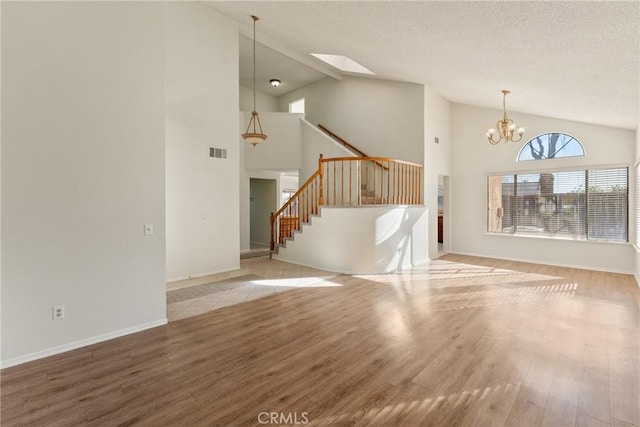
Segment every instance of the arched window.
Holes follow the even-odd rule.
[[[581,143],[571,135],[560,133],[544,133],[533,138],[523,146],[518,155],[517,161],[539,160],[566,157],[584,156],[584,149]]]

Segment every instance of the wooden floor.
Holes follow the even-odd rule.
[[[321,287],[295,289],[182,320],[150,330],[2,371],[1,426],[141,425],[156,426],[245,426],[272,420],[282,424],[333,425],[448,426],[457,425],[640,426],[639,289],[631,276],[448,255],[426,267],[400,275],[362,276],[337,276]]]

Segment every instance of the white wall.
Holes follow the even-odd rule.
[[[1,245],[2,237],[2,227],[0,226],[0,367],[2,364],[2,341],[1,337],[2,319],[1,288],[2,290],[2,258],[1,253],[2,243]],[[0,156],[0,224],[2,223],[2,179],[1,181],[2,173],[2,166],[1,155]],[[0,154],[1,154],[2,128],[2,123],[1,119],[0,120]],[[2,78],[2,71],[1,59],[2,55],[0,53],[0,83]],[[2,5],[0,2],[0,27],[1,29],[2,11]],[[2,117],[2,102],[0,102],[0,117]],[[0,84],[0,100],[2,99],[2,95],[1,90],[2,85]],[[0,47],[2,42],[1,31],[0,32]]]
[[[2,7],[2,249],[2,353],[3,367],[166,322],[164,269],[165,265],[164,58],[164,5],[160,3],[54,2],[3,2]],[[65,305],[65,319],[52,321],[52,305]],[[155,225],[155,235],[143,236],[144,223]]]
[[[428,209],[429,215],[428,226],[428,251],[430,260],[438,257],[437,223],[438,209],[438,175],[451,176],[451,106],[450,102],[426,86],[424,86],[424,128],[425,142],[424,177],[425,205]],[[444,225],[444,241],[448,247],[450,225],[449,212],[445,208]],[[439,143],[434,143],[437,136]]]
[[[299,187],[299,181],[297,175],[289,174],[282,174],[280,177],[280,192],[286,190],[297,190]],[[280,203],[281,198],[279,193],[278,205],[278,209],[282,203]]]
[[[635,276],[636,282],[640,285],[640,247],[635,247]],[[640,126],[635,133],[635,164],[640,164]],[[630,210],[632,214],[630,220],[630,224],[635,224],[636,222],[635,216],[638,211],[637,205],[640,204],[640,200],[635,200],[635,204],[630,204]],[[635,168],[631,174],[630,172],[630,183],[635,183]],[[640,230],[636,229],[634,235],[637,236]]]
[[[275,258],[328,271],[352,274],[367,274],[391,272],[409,269],[413,265],[420,265],[428,261],[425,243],[427,213],[425,208],[416,206],[343,208],[325,206],[321,208],[320,216],[312,217],[311,224],[303,224],[302,231],[294,234],[294,239],[286,242],[286,247],[280,247]]]
[[[278,98],[263,92],[256,90],[256,108],[259,113],[268,112],[278,112]],[[239,99],[240,111],[247,112],[253,112],[253,89],[240,85],[239,88]]]
[[[239,146],[238,39],[237,24],[204,4],[193,2],[167,2],[166,56],[167,222],[167,280],[173,280],[239,268],[239,180],[229,178],[239,176]],[[210,158],[208,149],[212,147],[227,148],[227,159]]]
[[[559,240],[526,237],[491,235],[486,234],[486,221],[487,201],[486,176],[491,173],[497,173],[559,168],[620,164],[633,165],[635,136],[633,131],[623,130],[581,123],[523,114],[515,112],[509,114],[519,125],[527,127],[526,137],[521,143],[490,145],[484,134],[485,130],[503,115],[501,111],[456,104],[452,104],[451,126],[452,144],[451,150],[452,166],[452,214],[452,252],[551,264],[573,266],[630,273],[634,271],[634,256],[631,244]],[[526,141],[534,136],[553,131],[568,133],[577,138],[585,148],[586,156],[542,161],[516,162],[517,154]],[[629,206],[634,207],[634,198],[631,192]]]
[[[302,120],[302,152],[301,167],[299,175],[300,185],[304,184],[309,177],[318,170],[318,165],[319,155],[322,154],[324,158],[350,157],[357,157],[356,155],[315,126],[305,120]]]
[[[305,118],[314,125],[321,123],[370,156],[379,157],[389,157],[419,163],[423,162],[424,120],[424,91],[422,85],[356,77],[347,77],[340,81],[327,77],[317,82],[279,97],[280,111],[288,111],[289,102],[305,97]]]
[[[301,165],[301,124],[300,119],[305,115],[286,113],[260,113],[259,116],[263,131],[267,135],[267,139],[262,143],[254,147],[240,138],[244,155],[244,165],[245,169],[266,170],[299,170]],[[243,134],[251,117],[250,113],[240,113],[240,125],[241,131]]]

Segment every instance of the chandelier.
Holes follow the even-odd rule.
[[[503,141],[506,143],[513,142],[517,142],[521,140],[525,130],[522,126],[517,128],[513,120],[509,119],[506,110],[506,96],[511,92],[508,90],[502,90],[503,96],[503,110],[504,112],[503,119],[498,121],[496,125],[497,130],[493,128],[487,129],[486,135],[489,141],[493,146]],[[514,133],[517,133],[519,139],[514,139]],[[497,139],[494,138],[497,132]]]
[[[243,139],[255,147],[260,143],[267,139],[267,135],[263,133],[258,113],[256,110],[256,91],[255,87],[256,75],[256,62],[255,58],[256,44],[255,27],[256,21],[260,19],[256,15],[251,15],[253,22],[253,109],[247,129],[244,134],[242,134]]]

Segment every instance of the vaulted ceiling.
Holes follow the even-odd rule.
[[[424,84],[453,102],[501,109],[501,89],[511,89],[508,110],[630,129],[636,129],[639,121],[640,77],[640,2],[578,2],[564,1],[542,2],[465,2],[461,1],[419,2],[393,1],[385,2],[263,1],[224,1],[208,3],[214,8],[239,22],[243,35],[251,37],[251,14],[258,15],[258,89],[278,95],[316,80],[328,73],[338,78],[345,74],[328,67],[308,54],[313,53],[343,54],[350,57],[376,73],[376,78]],[[251,40],[241,36],[241,81],[250,86],[251,60]],[[269,78],[279,78],[286,84],[274,91],[266,86]]]

